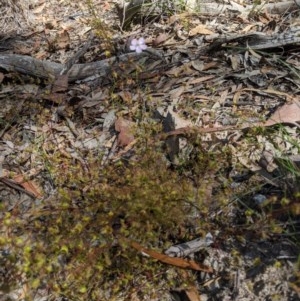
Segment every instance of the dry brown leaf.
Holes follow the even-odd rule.
[[[197,59],[198,60],[194,60],[191,62],[191,66],[196,70],[199,71],[203,71],[204,65],[204,64],[203,60]]]
[[[185,90],[185,88],[183,85],[170,91],[169,94],[171,99],[178,99],[182,94]]]
[[[70,43],[70,38],[69,34],[67,30],[61,30],[57,35],[55,42],[56,49],[65,49],[69,47]]]
[[[115,161],[119,159],[131,149],[133,148],[133,147],[137,142],[136,138],[135,140],[134,140],[131,142],[125,147],[120,151],[119,150],[118,154],[113,157],[112,160]]]
[[[164,73],[169,76],[172,75],[176,77],[183,73],[186,75],[192,74],[196,72],[195,71],[191,69],[191,63],[189,63],[178,67],[174,67]]]
[[[300,122],[300,102],[296,101],[294,102],[285,104],[281,107],[277,109],[273,115],[264,123],[264,126],[269,126],[281,123],[290,123],[294,124],[295,123]]]
[[[213,75],[206,75],[208,76],[197,77],[199,78],[191,79],[189,82],[188,80],[188,84],[198,84],[214,78],[217,76]]]
[[[129,93],[131,92],[124,90],[126,91],[122,91],[118,93],[118,94],[126,104],[130,104],[132,103],[132,99],[133,99],[132,93]]]
[[[248,25],[244,28],[243,28],[241,32],[245,32],[246,33],[252,30],[253,26],[254,27],[258,25],[256,23],[252,23]]]
[[[202,72],[203,71],[204,71],[218,67],[219,67],[219,62],[211,61],[213,62],[211,62],[204,64]]]
[[[35,58],[41,60],[47,59],[48,55],[49,55],[47,51],[46,52],[43,48],[39,48],[41,49],[35,54]]]
[[[263,14],[259,14],[259,20],[264,24],[268,24],[272,19],[268,14],[267,10],[266,12],[265,10]]]
[[[199,295],[198,291],[196,287],[191,287],[187,289],[185,289],[185,292],[187,296],[189,299],[189,301],[201,301],[201,299]]]
[[[237,55],[230,55],[229,57],[231,64],[232,69],[236,71],[236,69],[237,71],[240,65],[240,57]]]
[[[135,248],[137,250],[143,253],[148,255],[153,258],[158,260],[164,263],[176,266],[182,268],[187,268],[199,271],[203,271],[209,273],[213,273],[213,269],[212,268],[195,262],[196,261],[181,259],[183,258],[170,257],[164,254],[157,252],[153,250],[147,249],[135,242],[131,242],[131,246]]]
[[[300,294],[300,286],[298,286],[298,285],[291,282],[290,284],[289,282],[289,286],[299,294]]]
[[[40,198],[42,197],[42,193],[41,190],[35,182],[31,180],[31,181],[26,180],[22,174],[20,174],[13,177],[13,180],[20,185],[26,190],[34,195],[38,198]]]
[[[35,7],[32,11],[34,14],[39,14],[43,12],[45,10],[46,2],[40,5]]]
[[[160,45],[161,44],[166,41],[169,37],[169,35],[165,33],[160,33],[153,41],[153,45],[156,46]]]
[[[189,35],[190,36],[194,36],[198,34],[206,35],[210,35],[215,33],[214,32],[206,28],[206,26],[202,24],[199,25],[194,28],[190,30]]]
[[[118,138],[118,146],[123,147],[125,147],[134,141],[134,137],[132,133],[132,130],[133,122],[123,119],[125,118],[119,117],[118,118],[115,122],[115,129],[118,133],[119,131]]]
[[[218,101],[220,104],[224,104],[226,100],[229,93],[228,89],[225,90],[221,92],[220,93],[220,99],[219,97]]]

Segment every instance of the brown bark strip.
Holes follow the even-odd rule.
[[[164,263],[168,264],[182,268],[187,268],[208,273],[214,273],[213,269],[212,268],[196,262],[192,260],[187,260],[180,258],[174,257],[170,257],[164,254],[155,251],[150,249],[145,248],[136,242],[132,241],[130,243],[132,247],[139,251],[144,253],[151,257],[160,261]]]

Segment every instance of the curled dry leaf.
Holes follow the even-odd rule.
[[[160,33],[153,41],[153,45],[156,46],[157,46],[165,42],[169,37],[169,35],[165,33]]]
[[[206,35],[210,35],[215,33],[208,29],[207,29],[205,25],[201,24],[199,25],[194,28],[190,30],[189,35],[190,36],[194,36],[198,34]]]
[[[127,120],[121,117],[118,117],[115,123],[115,129],[118,133],[119,131],[118,140],[118,146],[123,147],[124,147],[128,145],[132,142],[134,141],[134,137],[132,133],[132,130],[133,122]]]
[[[35,182],[31,180],[30,181],[25,179],[23,176],[24,175],[19,174],[19,175],[14,176],[13,180],[21,186],[26,190],[34,195],[35,197],[40,198],[42,197],[42,192],[41,190]]]

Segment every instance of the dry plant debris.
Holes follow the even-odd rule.
[[[17,33],[21,33],[25,29],[29,29],[31,18],[29,8],[32,1],[24,0],[0,0],[0,14],[1,18],[0,25],[0,38],[7,37]]]
[[[300,204],[300,72],[299,57],[300,7],[298,1],[223,1],[144,1],[131,1],[127,4],[97,0],[88,0],[79,2],[56,0],[47,1],[38,0],[28,3],[24,1],[2,1],[0,11],[3,17],[0,45],[0,200],[0,300],[174,300],[178,301],[221,300],[300,300],[299,228]],[[195,242],[203,242],[210,232],[207,245],[193,248]],[[169,250],[185,250],[171,255]]]

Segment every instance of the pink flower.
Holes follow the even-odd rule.
[[[138,39],[134,39],[131,41],[130,50],[135,51],[138,53],[140,53],[144,50],[147,49],[147,46],[146,46],[144,38],[140,38]]]

